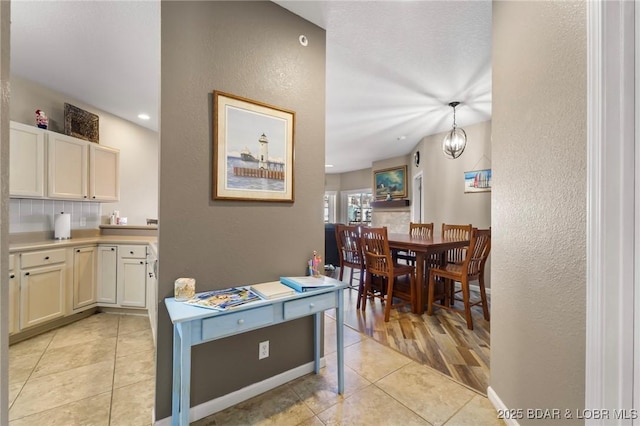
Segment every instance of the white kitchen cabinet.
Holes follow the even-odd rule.
[[[43,198],[45,195],[45,131],[36,127],[14,122],[10,122],[10,179],[9,184],[11,197]]]
[[[18,331],[19,331],[19,322],[17,317],[19,305],[19,286],[18,281],[19,279],[16,272],[15,261],[15,255],[10,255],[9,258],[9,317],[8,326],[10,335]]]
[[[100,145],[53,132],[47,132],[48,162],[48,189],[47,194],[49,198],[110,202],[119,200],[120,192],[119,178],[120,170],[120,153],[117,149]]]
[[[87,188],[88,176],[88,142],[64,135],[52,132],[48,132],[47,138],[48,152],[48,197],[52,198],[72,200],[83,200],[88,199],[88,192]]]
[[[91,306],[96,303],[97,298],[96,294],[97,288],[96,282],[97,274],[97,253],[95,245],[86,247],[78,247],[73,249],[73,309],[75,310]]]
[[[138,246],[130,245],[119,245],[118,250],[117,283],[117,302],[121,307],[146,308],[146,246],[142,245]]]
[[[64,316],[64,293],[66,274],[66,256],[64,248],[55,250],[46,250],[21,254],[20,285],[20,330],[40,324]]]
[[[119,177],[119,169],[120,171],[119,161],[120,155],[119,150],[91,143],[89,146],[89,196],[91,201],[118,201],[120,192]]]
[[[117,287],[117,271],[118,259],[117,255],[118,251],[117,246],[98,246],[98,264],[97,293],[97,302],[101,305],[117,305],[117,295],[116,291]]]

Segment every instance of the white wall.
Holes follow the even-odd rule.
[[[101,203],[101,223],[105,223],[111,211],[119,209],[121,216],[127,217],[130,225],[146,224],[146,218],[158,218],[158,174],[159,134],[152,131],[47,88],[39,84],[16,76],[11,76],[10,120],[34,126],[36,109],[42,109],[49,117],[49,130],[63,133],[64,123],[64,103],[66,102],[99,115],[99,144],[120,149],[120,201],[116,203]],[[23,221],[30,223],[29,227],[46,227],[45,217],[40,224],[34,216]],[[22,227],[14,229],[13,223],[11,232],[24,232]],[[15,201],[11,204],[12,214],[15,214]],[[48,211],[49,202],[45,202],[44,210]]]
[[[493,94],[492,147],[494,172],[492,214],[493,235],[491,357],[491,388],[507,407],[519,409],[538,408],[557,408],[573,412],[575,424],[585,424],[574,417],[585,405],[586,232],[587,78],[586,2],[521,2],[499,1],[493,3]],[[519,424],[572,424],[567,419],[536,421],[524,418]]]

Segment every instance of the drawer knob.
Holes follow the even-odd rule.
[[[47,256],[43,259],[45,260],[49,260],[50,258],[51,257]]]
[[[131,253],[133,256],[134,252],[135,251],[130,251],[130,255]]]
[[[142,261],[139,262],[141,265],[145,263]]]
[[[15,278],[15,274],[10,274],[10,279],[11,279]]]
[[[26,272],[25,275],[25,276],[29,276],[30,274],[30,272]]]
[[[114,249],[112,246],[111,251],[115,251],[115,247]]]
[[[245,320],[244,322],[244,319],[240,319],[236,322],[240,325],[244,324]]]

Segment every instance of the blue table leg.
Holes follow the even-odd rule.
[[[180,366],[179,361],[182,357],[180,352],[181,344],[181,340],[179,330],[179,324],[174,324],[173,331],[173,381],[172,392],[172,426],[179,426],[180,398],[180,391],[181,387],[180,374]]]
[[[180,426],[189,426],[190,402],[190,380],[191,358],[191,323],[187,321],[180,324],[182,328],[180,351],[181,352],[180,367],[181,384],[180,389]]]
[[[337,347],[337,355],[338,385],[338,394],[344,394],[344,325],[343,327],[344,319],[344,290],[338,290],[338,305],[336,315],[336,325]]]
[[[315,374],[320,374],[320,357],[321,335],[322,337],[321,330],[321,323],[322,315],[324,315],[324,312],[319,312],[314,315],[314,370]]]

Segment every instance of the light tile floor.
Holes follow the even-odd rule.
[[[429,367],[424,366],[352,329],[345,327],[345,394],[337,395],[335,328],[335,320],[325,315],[325,352],[326,366],[319,375],[310,374],[194,423],[197,426],[277,424],[284,425],[502,425],[487,398]],[[155,386],[153,342],[147,317],[99,314],[10,347],[10,425],[117,425],[136,426],[150,425]]]

